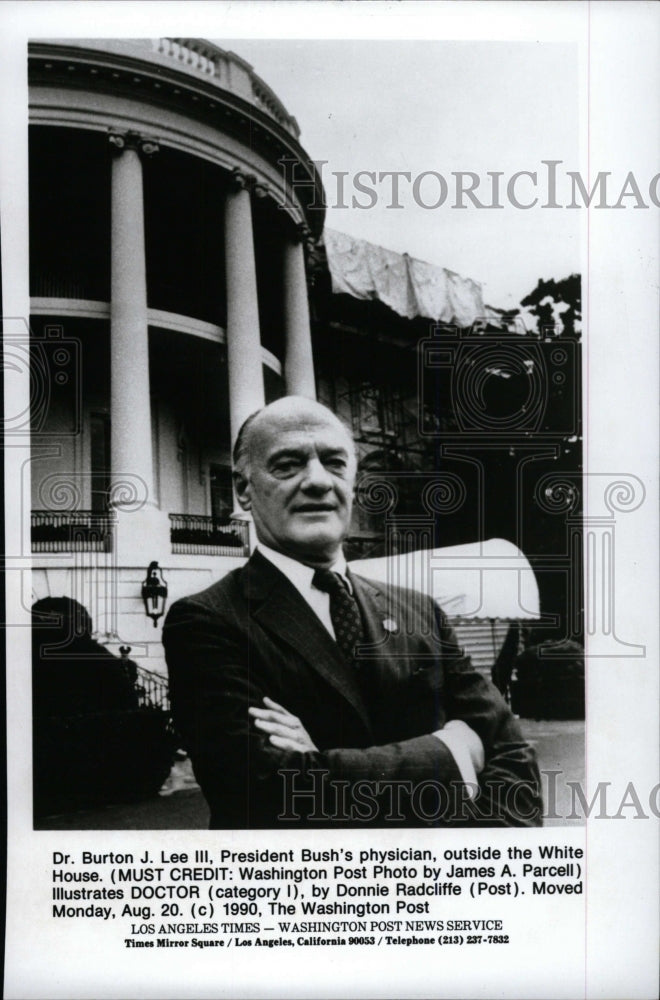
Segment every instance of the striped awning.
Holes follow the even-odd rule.
[[[492,539],[482,542],[428,550],[419,550],[401,555],[353,561],[350,566],[363,576],[378,581],[431,594],[448,616],[475,619],[533,620],[540,618],[539,591],[534,572],[524,554],[512,543],[502,539]]]

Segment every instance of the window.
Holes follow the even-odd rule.
[[[385,442],[398,437],[401,433],[403,424],[400,397],[397,391],[388,387],[377,386],[368,382],[362,382],[350,388],[354,433],[356,437],[371,441]]]
[[[90,453],[91,475],[91,508],[94,513],[106,512],[110,488],[110,419],[108,414],[100,413],[91,413],[90,418]]]
[[[231,468],[227,465],[211,464],[210,470],[211,514],[213,518],[222,521],[229,521],[233,510],[233,497]]]

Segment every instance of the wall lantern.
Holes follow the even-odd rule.
[[[153,620],[154,627],[157,627],[158,619],[164,614],[168,592],[167,586],[163,578],[157,561],[152,561],[147,570],[147,574],[142,586],[141,592],[145,607],[145,614]]]

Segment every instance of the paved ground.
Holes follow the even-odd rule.
[[[569,819],[573,812],[573,792],[566,782],[578,782],[584,787],[585,769],[585,721],[542,721],[520,720],[525,736],[536,749],[541,772],[543,796],[546,810],[545,826],[581,825],[583,820],[579,818]],[[556,775],[548,772],[561,772]]]
[[[76,830],[181,829],[203,829],[208,827],[208,809],[186,761],[175,765],[171,775],[159,795],[141,802],[84,810],[43,818],[34,826],[38,829]],[[526,737],[536,748],[541,770],[546,810],[554,795],[556,806],[545,822],[546,826],[574,825],[582,820],[566,818],[571,815],[571,796],[567,781],[584,782],[584,721],[541,721],[521,720]],[[562,771],[556,776],[545,772]]]

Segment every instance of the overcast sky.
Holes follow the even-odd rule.
[[[329,161],[322,171],[330,209],[325,223],[333,228],[457,271],[482,283],[486,299],[491,305],[511,306],[535,286],[538,278],[560,278],[579,269],[578,212],[564,209],[517,209],[506,202],[506,182],[518,170],[538,171],[539,205],[545,190],[545,159],[563,160],[560,171],[579,169],[578,142],[577,54],[574,45],[523,42],[270,40],[217,39],[213,41],[247,59],[300,123],[302,145],[313,159]],[[377,202],[369,209],[335,207],[340,195],[332,171],[348,171],[345,201],[350,205],[353,194],[366,204],[370,199],[353,187],[351,178],[358,171],[408,171],[413,179],[425,171],[437,171],[447,179],[450,193],[442,207],[425,209],[414,202],[411,184],[400,180],[402,210],[390,209],[391,181],[376,182]],[[453,208],[454,186],[451,171],[474,171],[481,179],[476,195],[484,204],[493,201],[487,171],[503,171],[501,209]],[[439,181],[429,176],[418,189],[418,199],[432,205],[438,197]],[[523,178],[516,189],[521,200],[533,198],[532,183]]]

